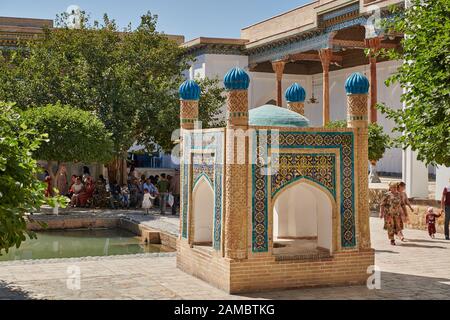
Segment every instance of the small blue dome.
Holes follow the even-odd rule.
[[[287,89],[285,93],[285,97],[288,102],[303,102],[305,101],[306,93],[303,87],[297,83],[294,83]]]
[[[198,84],[193,80],[185,80],[187,81],[183,82],[179,88],[179,94],[181,99],[184,100],[199,100],[200,96],[200,88]]]
[[[309,120],[305,117],[293,111],[280,107],[272,105],[265,105],[249,110],[249,125],[256,126],[284,127],[309,127]]]
[[[244,90],[248,89],[250,81],[250,79],[248,75],[243,69],[237,67],[232,69],[225,75],[224,80],[224,84],[226,89],[229,90]]]
[[[367,94],[369,89],[369,81],[363,74],[359,73],[353,73],[353,74],[349,76],[347,80],[346,79],[345,87],[347,94]]]

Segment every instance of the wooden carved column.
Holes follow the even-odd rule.
[[[319,56],[321,61],[323,72],[323,127],[330,121],[330,115],[329,92],[329,68],[332,56],[332,50],[328,48],[319,50]]]
[[[374,38],[366,39],[366,47],[370,49],[369,57],[370,69],[370,105],[369,120],[372,124],[377,122],[377,111],[376,107],[377,101],[377,61],[376,54],[379,50],[381,45],[381,39],[378,37]]]
[[[277,87],[277,105],[281,107],[282,105],[282,78],[286,62],[281,60],[277,61],[272,62],[272,66],[274,71],[276,75]]]

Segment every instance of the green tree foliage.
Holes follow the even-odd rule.
[[[109,133],[102,122],[91,112],[85,111],[56,103],[56,105],[49,105],[38,108],[30,108],[23,112],[23,118],[27,121],[29,127],[33,127],[39,132],[46,133],[48,138],[46,142],[41,143],[39,147],[34,152],[34,158],[49,161],[48,171],[52,176],[52,181],[56,181],[53,170],[54,163],[71,162],[93,162],[106,163],[111,160],[113,153],[113,144]]]
[[[392,77],[387,80],[386,84],[399,83],[405,90],[401,100],[408,107],[404,110],[394,110],[385,105],[379,105],[378,108],[397,124],[395,130],[404,133],[398,140],[405,147],[410,147],[418,152],[418,158],[428,164],[436,164],[450,167],[450,31],[450,2],[446,0],[411,0],[411,5],[403,12],[399,12],[399,9],[393,9],[394,13],[399,13],[384,23],[388,32],[399,32],[406,35],[402,42],[403,52],[390,51],[381,53],[393,59],[403,59],[405,62]]]
[[[346,128],[347,126],[347,121],[345,120],[334,120],[336,121],[331,121],[327,123],[325,127],[330,128],[337,128],[335,129],[342,128]]]
[[[201,89],[201,94],[199,102],[199,121],[202,121],[203,128],[219,127],[223,127],[226,125],[225,116],[226,111],[225,107],[226,99],[225,94],[225,90],[220,84],[220,80],[216,78],[214,79],[205,78],[197,80],[198,83]]]
[[[90,24],[89,17],[83,15],[80,29],[71,29],[66,24],[67,15],[63,14],[56,22],[58,28],[46,30],[43,38],[23,44],[16,52],[3,52],[3,56],[0,60],[0,99],[14,101],[22,109],[59,103],[95,113],[111,133],[116,155],[121,158],[134,142],[149,144],[158,143],[168,150],[171,146],[171,132],[179,127],[179,107],[178,88],[183,80],[182,72],[188,68],[189,57],[185,53],[184,49],[165,35],[156,31],[157,17],[148,13],[141,18],[139,26],[134,30],[130,26],[124,30],[119,30],[115,22],[105,15],[102,23],[96,22]],[[204,110],[212,110],[215,106],[210,106]],[[204,114],[204,118],[209,122],[208,114]],[[212,86],[211,95],[217,92]],[[204,98],[214,101],[215,96],[209,99],[208,95]]]
[[[368,159],[376,162],[382,158],[386,150],[390,147],[392,143],[390,138],[388,134],[384,133],[383,127],[376,123],[370,123],[368,127]],[[326,127],[331,128],[346,128],[348,123],[344,120],[336,120],[328,123]]]
[[[26,230],[26,226],[25,213],[31,213],[39,209],[41,205],[46,203],[53,204],[58,200],[60,205],[64,206],[64,202],[60,199],[46,199],[44,195],[45,185],[37,179],[36,175],[40,172],[36,160],[32,157],[32,153],[36,151],[45,140],[46,135],[40,133],[35,129],[28,126],[26,122],[15,109],[12,104],[8,104],[1,102],[0,105],[0,254],[3,249],[7,252],[10,247],[14,246],[19,247],[21,242],[25,240],[27,233],[30,238],[35,238],[35,233]]]
[[[391,140],[388,134],[384,133],[382,126],[376,123],[370,123],[368,127],[368,136],[369,134],[368,143],[368,159],[376,162],[380,160],[383,156],[385,152],[391,145]]]
[[[201,93],[199,103],[199,119],[202,123],[202,128],[221,127],[225,126],[225,122],[224,118],[225,112],[224,108],[226,100],[225,94],[225,90],[220,84],[219,79],[204,78],[195,80],[200,85]],[[144,130],[137,140],[139,143],[150,147],[149,150],[153,150],[155,142],[165,150],[172,150],[174,139],[180,138],[172,134],[180,125],[180,105],[178,95],[176,102],[167,106],[164,111],[159,114],[158,122],[166,125],[160,125],[152,136],[147,136]]]

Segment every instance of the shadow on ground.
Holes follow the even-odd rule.
[[[408,237],[407,241],[410,242],[428,243],[439,244],[449,244],[450,242],[450,241],[438,241],[440,240],[436,238],[436,239],[425,240],[423,239],[409,239]]]
[[[450,300],[450,276],[446,279],[441,278],[425,277],[397,273],[381,272],[381,285],[380,289],[369,290],[366,286],[336,287],[294,289],[283,291],[278,291],[242,294],[242,296],[252,298],[282,300],[344,300],[368,300],[366,299],[375,300],[381,299],[388,300],[423,300],[427,299],[446,300]]]
[[[420,248],[431,249],[431,248],[438,249],[447,249],[446,247],[438,246],[423,245],[411,243],[407,243],[410,242],[410,241],[406,242],[401,243],[401,246],[404,247]]]
[[[397,252],[390,250],[379,250],[375,249],[375,252],[378,253],[384,253],[397,254],[398,256],[399,252]]]
[[[13,288],[5,282],[0,280],[0,300],[26,300],[31,299],[29,295],[25,292],[20,289],[16,288]]]

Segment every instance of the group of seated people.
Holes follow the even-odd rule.
[[[73,175],[71,179],[71,184],[68,191],[67,195],[70,199],[70,206],[75,207],[87,207],[92,205],[97,206],[96,204],[102,202],[100,197],[105,197],[107,200],[108,194],[106,188],[106,181],[101,174],[99,178],[94,184],[93,178],[89,175],[84,178],[79,176]]]
[[[91,175],[81,176],[72,175],[71,182],[67,194],[70,200],[70,206],[75,207],[109,207],[113,209],[120,208],[141,208],[145,190],[149,192],[154,200],[154,205],[159,206],[159,192],[157,186],[159,176],[152,176],[148,177],[142,176],[140,180],[134,177],[129,178],[128,183],[121,185],[114,181],[108,185],[102,174],[95,183]],[[166,180],[165,174],[162,174],[162,178]],[[169,180],[172,177],[168,176]]]

